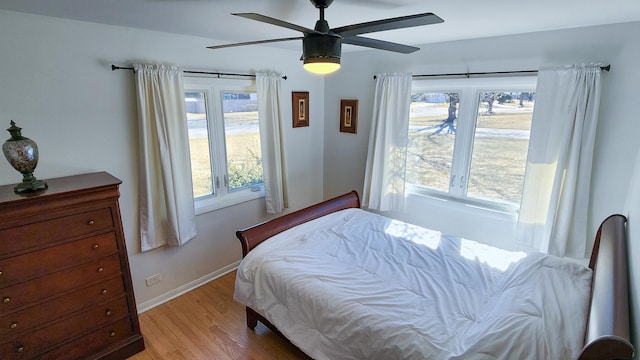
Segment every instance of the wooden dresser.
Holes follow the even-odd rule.
[[[25,195],[14,194],[13,185],[0,186],[0,356],[3,360],[18,359],[124,359],[144,349],[144,343],[139,326],[118,202],[120,180],[104,172],[46,180],[48,189]]]

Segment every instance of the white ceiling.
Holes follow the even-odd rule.
[[[326,10],[325,17],[332,28],[351,24],[419,13],[432,12],[444,19],[445,23],[369,34],[364,36],[410,45],[558,29],[578,27],[640,20],[640,0],[540,0],[526,1],[504,0],[451,0],[447,1],[385,0],[337,0]],[[137,28],[197,36],[212,39],[211,45],[276,38],[301,36],[298,32],[268,24],[229,15],[233,12],[255,12],[313,29],[319,11],[307,0],[0,0],[0,9]],[[299,50],[300,42],[275,43],[270,45]],[[344,51],[364,49],[360,47],[346,45]]]

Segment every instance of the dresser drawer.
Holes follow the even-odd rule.
[[[79,359],[85,359],[90,358],[88,355],[102,350],[109,346],[114,347],[120,342],[129,339],[134,339],[142,341],[140,335],[134,335],[131,323],[129,319],[123,319],[100,329],[94,332],[54,349],[50,352],[36,357],[40,360]],[[24,359],[27,357],[19,357],[19,354],[12,354],[7,356],[6,360],[20,359]],[[142,351],[145,347],[142,345],[138,351]]]
[[[122,278],[118,276],[105,282],[71,292],[65,295],[37,305],[18,311],[0,317],[0,339],[8,339],[13,338],[26,331],[31,331],[45,323],[53,321],[60,318],[66,317],[74,313],[106,302],[121,296],[125,293]]]
[[[3,343],[0,347],[0,354],[9,354],[13,353],[21,357],[28,358],[35,356],[48,350],[63,342],[67,339],[78,337],[90,332],[93,329],[106,325],[116,320],[125,318],[128,314],[126,298],[123,296],[102,306],[98,306],[72,316],[62,321],[57,322],[35,331],[25,333],[21,336]]]
[[[93,233],[100,230],[109,229],[113,227],[113,220],[110,207],[87,212],[16,227],[4,230],[0,230],[0,256],[11,253],[61,241],[65,239]]]
[[[0,317],[18,308],[56,297],[83,286],[100,282],[113,277],[121,272],[121,264],[117,253],[108,257],[94,261],[69,269],[61,271],[26,282],[0,289]]]
[[[2,260],[0,260],[0,288],[6,287],[12,285],[67,268],[116,253],[118,251],[114,232],[104,234],[65,244],[57,247],[50,248]]]

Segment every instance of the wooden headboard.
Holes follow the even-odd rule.
[[[261,223],[238,231],[235,233],[242,245],[243,257],[253,248],[263,241],[281,232],[298,225],[337,211],[349,208],[360,208],[360,203],[357,191],[352,191],[348,193],[323,202],[285,215],[266,222]]]
[[[589,266],[593,271],[591,302],[584,347],[580,356],[580,360],[593,359],[631,359],[634,355],[634,347],[630,342],[627,249],[626,228],[626,218],[622,215],[612,215],[603,221],[597,232]]]

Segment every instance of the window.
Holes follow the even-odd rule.
[[[256,92],[250,81],[236,80],[225,80],[210,78],[185,78],[185,102],[187,117],[194,198],[197,214],[264,196],[262,161]]]
[[[535,98],[535,77],[515,77],[509,78],[414,81],[412,92],[407,153],[407,168],[406,179],[410,190],[428,195],[453,199],[478,206],[509,212],[514,212],[518,210],[522,192],[531,123]]]

